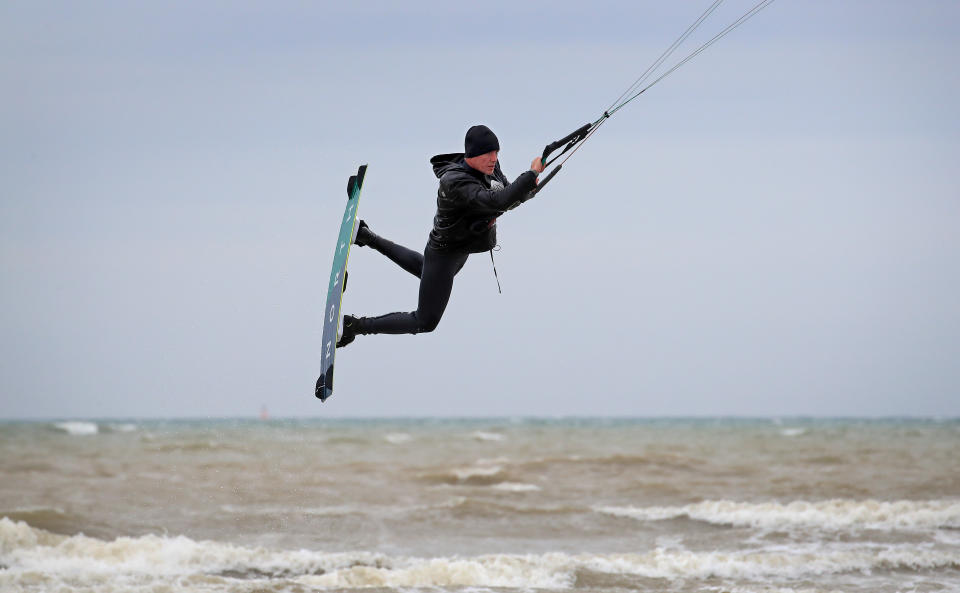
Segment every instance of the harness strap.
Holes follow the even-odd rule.
[[[491,249],[490,252],[491,261],[493,266],[493,269],[498,287],[498,291],[501,295],[502,294],[502,290],[500,285],[496,268],[493,253],[494,249]]]

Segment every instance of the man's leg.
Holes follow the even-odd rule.
[[[412,312],[398,312],[372,318],[356,318],[356,334],[413,334],[431,332],[437,327],[449,300],[455,275],[460,271],[468,258],[468,254],[455,253],[449,254],[436,251],[428,247],[423,254],[423,265],[417,310]]]
[[[359,224],[355,243],[359,246],[369,246],[387,257],[402,268],[417,277],[421,277],[424,263],[424,255],[392,242],[372,232],[362,219]]]

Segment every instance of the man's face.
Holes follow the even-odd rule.
[[[464,159],[466,163],[471,167],[487,175],[491,175],[495,169],[498,158],[498,151],[492,151],[481,155]]]

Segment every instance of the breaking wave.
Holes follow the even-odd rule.
[[[99,427],[96,423],[83,421],[67,421],[63,422],[54,423],[53,426],[56,430],[66,433],[70,435],[79,436],[94,435],[99,433]]]
[[[395,432],[384,435],[384,440],[391,444],[403,444],[411,442],[414,438],[408,433]]]
[[[402,557],[370,552],[330,552],[307,550],[277,550],[186,538],[150,535],[105,541],[81,535],[59,536],[3,517],[0,521],[0,590],[24,590],[41,579],[46,589],[56,589],[68,582],[70,587],[112,591],[185,590],[208,591],[231,585],[231,590],[280,590],[294,586],[328,589],[364,587],[488,587],[569,588],[590,575],[671,579],[747,578],[751,579],[784,578],[798,579],[837,573],[960,568],[960,560],[953,551],[903,544],[880,547],[851,544],[751,550],[696,552],[672,547],[631,554],[495,554],[467,557]]]
[[[100,424],[90,421],[84,421],[73,420],[69,421],[56,422],[49,425],[54,431],[67,434],[73,436],[86,436],[95,435],[103,433],[127,433],[136,431],[138,428],[136,424],[130,423],[114,423]]]
[[[684,506],[662,507],[595,507],[595,511],[616,516],[623,516],[645,521],[653,521],[685,518],[720,525],[744,526],[771,530],[801,528],[813,528],[825,530],[875,529],[886,530],[904,529],[910,530],[960,527],[960,501],[903,501],[887,502],[879,501],[829,500],[820,502],[764,503],[747,503],[728,501],[708,501]]]
[[[539,486],[532,484],[512,482],[502,482],[492,486],[492,489],[509,492],[535,492],[543,490]]]
[[[489,486],[509,481],[509,475],[504,466],[498,463],[499,460],[491,460],[481,459],[472,465],[453,468],[423,474],[419,477],[425,481],[433,483],[450,485]]]
[[[475,431],[470,435],[474,440],[479,441],[495,442],[502,441],[506,438],[504,434],[484,431]]]

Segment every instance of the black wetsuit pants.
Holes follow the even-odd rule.
[[[368,245],[384,255],[402,268],[420,279],[419,297],[417,310],[410,312],[397,312],[371,318],[360,318],[358,324],[358,334],[414,334],[433,331],[437,327],[449,300],[452,290],[454,277],[462,268],[468,259],[469,253],[439,251],[427,246],[422,254],[392,242],[379,236],[374,236]]]

